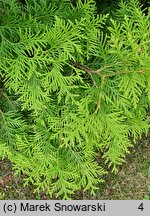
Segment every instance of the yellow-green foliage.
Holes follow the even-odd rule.
[[[147,134],[149,127],[148,113],[150,98],[150,10],[147,16],[142,11],[136,0],[132,0],[128,3],[120,2],[120,9],[115,13],[115,18],[111,19],[109,15],[97,15],[94,0],[89,0],[83,3],[79,0],[74,6],[67,0],[58,1],[54,0],[27,0],[24,6],[16,0],[0,0],[1,19],[0,28],[0,39],[1,43],[0,58],[0,136],[0,156],[8,158],[12,161],[17,172],[22,172],[26,174],[26,183],[31,182],[35,185],[37,190],[46,189],[50,195],[67,199],[78,189],[89,190],[94,193],[98,183],[103,181],[103,176],[106,172],[103,167],[105,162],[116,173],[117,166],[123,162],[126,154],[129,153],[129,149],[143,133]],[[109,26],[107,30],[105,25],[106,19]],[[101,162],[97,159],[102,156]]]

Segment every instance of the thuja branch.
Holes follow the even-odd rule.
[[[75,67],[83,70],[89,74],[92,74],[96,72],[91,68],[80,63],[76,62],[72,65]]]
[[[102,71],[108,68],[110,68],[121,63],[122,62],[117,62],[111,65],[101,67],[101,68],[97,70],[93,70],[93,69],[87,66],[77,62],[76,62],[72,65],[75,67],[83,70],[89,74],[89,75],[96,74],[100,76],[104,74],[101,74]]]
[[[99,99],[98,100],[96,109],[94,113],[92,114],[97,114],[97,113],[100,108],[103,95],[103,89],[105,82],[105,75],[103,75],[102,78],[100,89]]]
[[[103,75],[105,78],[114,76],[122,74],[125,74],[132,73],[132,71],[124,71],[120,70],[122,71],[117,71],[115,74],[115,72],[108,74],[102,74],[101,72],[106,69],[109,68],[110,68],[121,63],[122,62],[116,62],[116,63],[111,65],[105,66],[97,70],[93,70],[93,69],[85,65],[81,64],[77,62],[76,62],[72,65],[75,67],[83,70],[89,74],[90,75],[96,74],[102,77]],[[142,70],[138,71],[135,72],[138,73],[144,74],[145,72]]]
[[[100,108],[103,95],[103,88],[105,83],[105,79],[113,76],[121,75],[125,74],[132,73],[132,71],[124,71],[122,70],[108,74],[102,74],[101,72],[106,69],[109,68],[110,68],[116,65],[120,64],[120,62],[118,62],[114,64],[106,66],[103,67],[97,70],[96,71],[89,67],[81,64],[77,62],[72,65],[75,67],[81,69],[88,73],[91,77],[93,81],[94,85],[96,85],[97,88],[97,84],[95,84],[95,81],[92,76],[94,74],[96,74],[100,76],[102,81],[101,82],[100,88],[100,92],[98,100],[96,109],[93,114],[97,114],[97,113]],[[135,72],[138,73],[144,74],[145,72],[142,70]]]
[[[101,72],[106,69],[109,68],[113,67],[113,66],[121,64],[121,62],[116,62],[116,63],[109,65],[104,66],[99,69],[95,71],[95,73],[100,75]]]
[[[3,111],[0,109],[0,114],[1,114],[3,119],[5,119]]]
[[[94,73],[99,74],[91,68],[87,66],[81,64],[77,62],[76,62],[72,65],[75,67],[83,70],[89,74],[92,80],[95,87],[98,88],[96,81],[93,79],[92,74],[96,74]]]
[[[116,73],[106,74],[104,75],[105,77],[106,78],[114,76],[126,74],[133,73],[132,71],[124,71],[120,70],[122,71],[117,71]],[[144,74],[146,73],[142,70],[138,71],[135,72],[138,73]]]

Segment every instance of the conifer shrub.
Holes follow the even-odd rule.
[[[147,134],[149,130],[149,119],[148,112],[150,101],[150,9],[147,15],[142,11],[137,0],[131,0],[126,3],[121,1],[119,5],[120,9],[115,13],[115,18],[111,18],[108,13],[101,15],[97,14],[94,0],[80,1],[73,5],[70,0],[27,0],[24,4],[16,0],[0,0],[0,36],[1,46],[0,55],[1,59],[0,64],[0,150],[1,159],[7,157],[13,164],[16,173],[25,173],[25,184],[33,183],[37,191],[44,190],[52,197],[68,199],[78,190],[89,191],[94,194],[106,171],[103,167],[109,166],[113,172],[117,172],[117,167],[125,161],[126,154],[130,153],[130,149],[143,134]],[[106,20],[109,26],[105,26]]]

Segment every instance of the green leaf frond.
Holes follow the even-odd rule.
[[[149,110],[150,104],[150,9],[147,15],[141,9],[137,0],[125,1],[120,1],[120,8],[111,19],[106,15],[97,15],[96,8],[94,0],[78,1],[73,5],[70,0],[26,0],[23,5],[16,0],[0,0],[0,41],[1,45],[0,52],[0,154],[2,158],[8,157],[13,163],[17,174],[22,172],[26,175],[25,184],[31,183],[35,185],[35,190],[39,192],[42,190],[47,192],[52,198],[70,199],[77,190],[89,191],[94,194],[106,173],[103,167],[107,168],[105,163],[111,168],[113,172],[117,172],[118,165],[122,164],[125,160],[125,156],[130,153],[130,149],[143,134],[147,135],[150,128]],[[109,23],[107,30],[105,23],[109,19]]]

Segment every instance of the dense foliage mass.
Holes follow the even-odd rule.
[[[89,190],[94,193],[99,182],[103,181],[103,176],[106,172],[104,168],[104,162],[116,172],[117,166],[123,162],[125,155],[129,153],[129,149],[143,133],[147,135],[149,128],[149,121],[148,112],[150,101],[150,10],[146,15],[142,10],[137,0],[131,0],[126,3],[121,1],[118,9],[115,13],[115,17],[111,18],[108,14],[98,15],[94,0],[80,1],[72,5],[70,0],[28,0],[23,4],[16,0],[0,0],[0,38],[1,46],[0,55],[1,59],[0,64],[0,152],[1,158],[8,157],[14,165],[16,172],[26,174],[26,185],[30,182],[36,186],[36,190],[46,190],[51,196],[62,197],[67,200],[78,189]],[[109,26],[104,25],[109,22]]]

